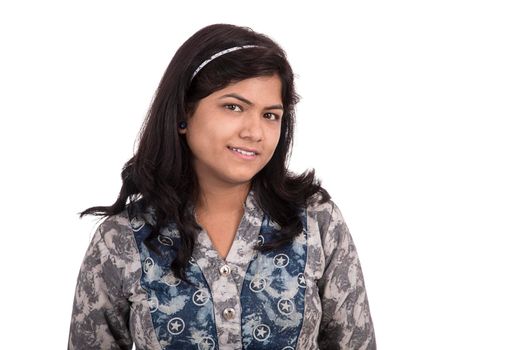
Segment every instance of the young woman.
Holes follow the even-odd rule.
[[[271,39],[248,28],[222,24],[204,27],[187,40],[176,53],[163,76],[141,133],[139,147],[123,169],[120,195],[112,206],[88,208],[79,215],[101,215],[106,218],[97,228],[79,271],[70,328],[69,349],[132,349],[140,349],[376,349],[375,339],[362,272],[353,241],[339,209],[311,171],[297,176],[286,169],[291,150],[295,120],[294,108],[299,99],[295,91],[293,73],[283,50]]]

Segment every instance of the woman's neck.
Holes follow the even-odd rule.
[[[250,182],[242,185],[224,187],[226,186],[205,186],[200,185],[200,193],[196,207],[198,212],[202,214],[212,215],[216,215],[236,213],[243,211],[243,206],[250,189]]]

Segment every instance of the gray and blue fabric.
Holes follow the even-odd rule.
[[[321,204],[313,202],[300,212],[304,230],[292,243],[273,251],[262,253],[253,249],[256,244],[271,241],[280,229],[258,206],[251,190],[244,204],[244,213],[228,255],[225,259],[219,256],[205,230],[199,231],[187,273],[189,283],[176,279],[169,267],[180,238],[175,225],[171,224],[164,228],[154,243],[158,253],[148,249],[144,242],[155,222],[155,212],[140,201],[129,206],[122,213],[108,218],[99,225],[85,255],[78,277],[70,328],[69,349],[132,349],[133,343],[137,350],[157,349],[376,349],[375,336],[361,267],[352,238],[338,207],[331,201]]]

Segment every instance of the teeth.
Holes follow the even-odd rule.
[[[253,152],[245,151],[235,148],[230,148],[233,150],[244,155],[248,155],[252,156],[256,154]]]

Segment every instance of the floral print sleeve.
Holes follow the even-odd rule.
[[[109,223],[109,220],[98,227],[87,250],[79,272],[74,299],[68,346],[68,350],[106,349],[110,350],[117,349],[132,349],[133,342],[128,327],[130,308],[129,302],[122,292],[122,283],[123,267],[115,266],[115,258],[111,255],[102,234]]]
[[[349,230],[337,205],[331,201],[332,209],[329,226],[320,234],[325,257],[325,267],[323,275],[317,282],[321,299],[322,313],[318,342],[320,349],[340,349],[353,350],[376,349],[376,343],[373,324],[370,312],[362,271],[356,249]]]

